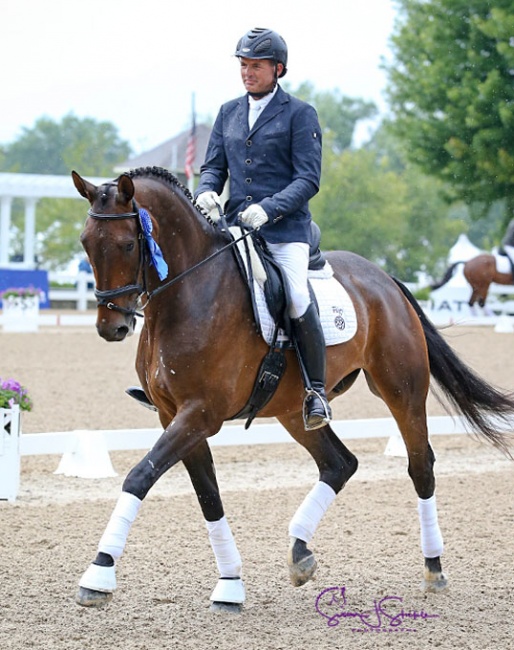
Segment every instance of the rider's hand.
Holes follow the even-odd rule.
[[[262,206],[255,204],[251,205],[242,212],[240,216],[241,221],[246,225],[252,228],[257,229],[269,221],[268,217]]]
[[[195,203],[213,222],[218,222],[220,219],[221,209],[220,211],[221,201],[219,195],[212,191],[207,191],[198,195]]]

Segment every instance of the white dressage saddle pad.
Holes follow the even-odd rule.
[[[354,336],[357,329],[357,320],[354,306],[346,290],[334,277],[333,270],[327,261],[323,269],[316,271],[309,271],[309,280],[315,294],[320,314],[320,319],[327,346],[337,345],[349,340]],[[254,248],[251,238],[247,238],[248,251],[242,241],[237,244],[242,260],[247,268],[248,252],[251,260],[255,298],[260,328],[266,343],[271,344],[275,328],[275,323],[269,311],[263,289],[266,274],[261,262]],[[236,226],[229,229],[235,239],[239,238],[243,232],[241,228]],[[284,343],[290,339],[280,328],[277,340]]]
[[[507,256],[494,253],[495,262],[496,266],[496,270],[500,273],[511,274],[512,268],[509,258]],[[510,256],[511,251],[511,247],[505,247]]]
[[[309,271],[309,279],[315,294],[319,309],[321,323],[327,347],[348,341],[354,336],[357,329],[357,320],[354,306],[348,294],[342,285],[334,278],[332,268],[327,261],[324,268],[320,271]],[[254,280],[255,295],[261,330],[264,338],[269,345],[272,341],[275,324],[268,309],[264,293],[258,281]],[[279,329],[278,341],[288,341],[287,335]]]

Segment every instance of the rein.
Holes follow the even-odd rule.
[[[143,283],[131,284],[115,289],[102,291],[95,289],[94,292],[98,306],[105,306],[109,309],[130,315],[141,317],[145,315],[133,309],[128,309],[117,305],[111,301],[121,296],[137,292],[139,298],[145,293],[147,298],[145,305],[141,305],[140,309],[144,310],[147,306],[152,298],[212,260],[225,251],[232,248],[245,238],[254,233],[254,230],[249,230],[236,239],[230,242],[198,263],[173,278],[152,291],[148,291],[146,287],[146,280],[144,274],[146,264],[145,245],[141,231],[138,236],[140,253],[139,269],[143,268]],[[90,208],[87,215],[95,219],[116,219],[139,218],[139,212],[135,202],[133,199],[133,212],[114,214],[105,214],[93,212]]]

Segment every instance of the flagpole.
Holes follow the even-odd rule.
[[[192,124],[187,146],[185,167],[189,190],[193,195],[194,189],[195,174],[194,171],[194,162],[196,154],[196,124],[195,101],[195,94],[193,91],[192,95],[191,106]]]

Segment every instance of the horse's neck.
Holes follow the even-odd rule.
[[[176,275],[201,262],[225,244],[219,232],[192,206],[185,205],[176,210],[172,219],[165,218],[160,225],[159,243],[169,266]]]

